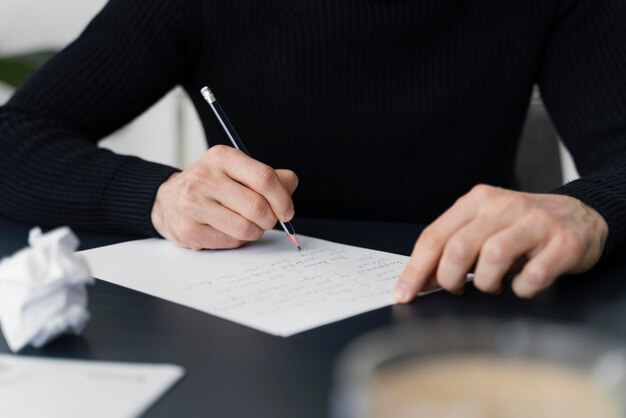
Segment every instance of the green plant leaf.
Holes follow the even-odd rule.
[[[0,82],[8,85],[14,88],[18,87],[33,73],[52,57],[57,52],[50,50],[36,52],[4,57],[0,58]]]

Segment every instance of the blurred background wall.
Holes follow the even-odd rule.
[[[203,153],[206,146],[200,122],[190,102],[181,89],[175,89],[146,113],[131,124],[112,135],[100,144],[122,154],[137,155],[150,160],[180,167],[187,166]],[[60,49],[78,36],[90,20],[105,4],[107,0],[0,0],[0,57],[50,49]],[[8,99],[12,90],[7,86],[0,83],[0,105]]]

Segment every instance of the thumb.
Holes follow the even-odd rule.
[[[297,187],[299,182],[297,175],[293,171],[284,169],[275,169],[276,173],[279,177],[281,182],[289,192],[291,194],[293,194]]]

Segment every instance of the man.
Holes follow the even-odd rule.
[[[0,213],[17,219],[105,231],[159,235],[190,248],[232,248],[257,239],[279,219],[288,222],[295,213],[290,195],[298,185],[298,214],[307,215],[422,222],[432,222],[418,239],[412,256],[393,293],[399,302],[410,302],[419,290],[436,283],[455,293],[463,287],[465,274],[474,268],[476,287],[487,292],[499,292],[502,276],[516,264],[524,266],[513,281],[513,289],[520,297],[531,297],[562,274],[587,271],[625,240],[626,217],[626,4],[620,0],[435,1],[329,0],[112,0],[78,39],[25,84],[0,112]],[[257,161],[229,147],[214,145],[190,168],[183,171],[98,149],[94,143],[142,112],[178,83],[186,89],[200,113],[209,143],[225,143],[223,133],[198,92],[205,83],[215,92]],[[516,192],[512,161],[533,85],[538,83],[547,106],[583,177],[547,195]],[[289,166],[295,171],[272,169]]]

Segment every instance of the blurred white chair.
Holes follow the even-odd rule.
[[[577,173],[570,155],[560,142],[558,135],[542,102],[539,93],[535,90],[530,106],[527,119],[519,145],[516,166],[516,173],[521,189],[528,192],[547,192],[567,181],[571,181],[578,177]]]

